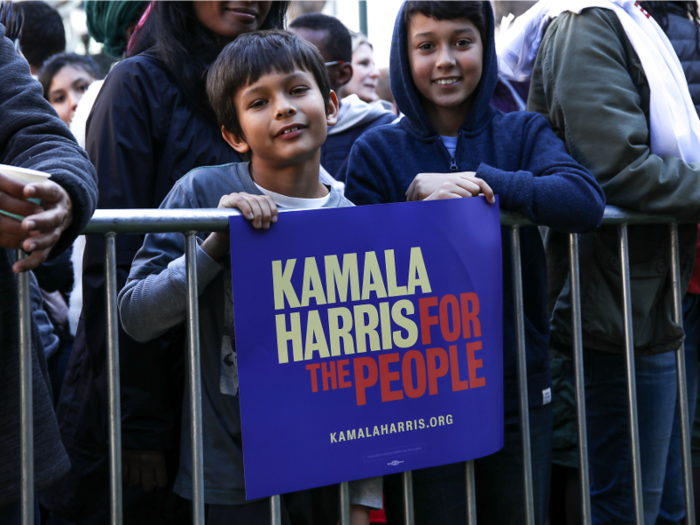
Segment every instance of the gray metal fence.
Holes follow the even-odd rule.
[[[203,464],[197,285],[196,232],[227,231],[229,217],[234,210],[98,210],[85,230],[85,234],[101,234],[105,236],[105,260],[109,387],[109,447],[111,524],[122,524],[121,417],[120,413],[115,236],[119,234],[136,234],[164,232],[181,232],[185,235],[188,294],[187,309],[187,355],[191,418],[191,436],[193,460],[193,523],[204,525]],[[632,212],[608,206],[603,224],[617,226],[623,291],[626,373],[628,395],[634,495],[635,524],[643,525],[643,509],[634,363],[634,353],[627,228],[629,224],[668,224],[669,230],[674,298],[674,320],[683,323],[677,222],[675,218]],[[21,427],[22,447],[22,525],[34,524],[32,395],[30,303],[28,274],[19,274]],[[578,234],[569,234],[569,250],[572,297],[573,359],[579,444],[579,472],[581,484],[583,525],[591,525],[583,372],[583,358],[578,257]],[[528,408],[522,280],[520,260],[520,226],[532,225],[526,218],[513,213],[501,211],[501,224],[510,229],[517,338],[517,358],[520,414],[528,414]],[[690,423],[688,411],[684,350],[682,343],[676,352],[685,502],[688,524],[695,524],[690,447]],[[521,417],[524,486],[526,507],[525,524],[534,525],[533,490],[530,451],[529,418]],[[465,465],[467,516],[468,525],[476,525],[474,462],[469,460]],[[406,525],[414,525],[412,480],[411,471],[403,474],[404,515]],[[341,483],[340,488],[340,524],[350,524],[348,483]],[[272,525],[281,525],[280,498],[274,495],[270,500]]]

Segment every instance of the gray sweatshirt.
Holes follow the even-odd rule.
[[[197,258],[201,362],[205,500],[207,504],[233,505],[246,503],[245,497],[236,356],[233,332],[232,291],[229,259],[217,263],[200,248],[201,241],[209,234],[201,232],[198,236]],[[186,316],[186,272],[183,234],[147,234],[143,246],[136,255],[127,283],[119,295],[119,305],[122,324],[126,332],[138,341],[145,341],[158,337],[184,320]],[[247,163],[234,163],[221,166],[198,168],[179,180],[163,202],[160,208],[217,208],[221,196],[235,192],[263,194],[251,179]],[[192,475],[189,402],[187,389],[183,407],[180,468],[174,490],[185,498],[192,499]],[[381,479],[361,483],[352,490],[355,503],[381,507]],[[352,206],[340,193],[332,189],[324,208]]]

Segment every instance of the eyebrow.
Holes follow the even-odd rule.
[[[454,36],[461,33],[468,33],[474,35],[477,33],[470,27],[464,27],[454,31],[451,36]],[[435,35],[435,32],[425,32],[414,35],[412,39],[431,37]]]
[[[247,89],[242,93],[241,98],[249,96],[254,95],[259,92],[267,90],[267,86],[263,85],[253,88]],[[299,77],[304,78],[304,72],[298,70],[288,74],[285,78],[286,81],[292,81]]]

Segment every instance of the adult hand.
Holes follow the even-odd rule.
[[[122,449],[122,460],[123,478],[126,483],[130,485],[139,486],[145,491],[149,491],[155,488],[164,488],[167,484],[167,470],[164,452],[157,450],[144,450]]]
[[[31,255],[12,266],[15,272],[31,270],[46,260],[51,250],[58,241],[62,234],[72,224],[72,203],[69,195],[61,186],[51,181],[24,185],[23,196],[27,198],[41,199],[43,207],[26,216],[20,225],[27,236],[22,242],[21,248]]]
[[[451,198],[461,198],[484,195],[490,203],[495,202],[493,190],[483,179],[477,178],[475,172],[458,172],[456,173],[423,173],[416,175],[406,192],[407,201],[428,200]]]
[[[40,213],[43,211],[41,207],[34,203],[27,201],[24,192],[25,185],[11,177],[5,175],[0,172],[0,210],[17,215],[28,216]],[[29,236],[27,230],[23,228],[21,223],[16,219],[0,214],[0,248],[20,249],[25,239]]]

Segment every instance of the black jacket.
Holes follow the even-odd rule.
[[[0,24],[0,163],[45,171],[70,194],[73,211],[73,221],[52,251],[50,256],[55,257],[68,247],[92,215],[97,201],[97,189],[94,169],[66,127],[43,97],[40,84],[31,78],[28,64],[15,51],[10,41],[4,37],[5,29]],[[19,361],[17,353],[19,342],[18,291],[16,278],[11,267],[16,258],[13,250],[0,248],[0,507],[20,498],[20,452]],[[35,490],[39,491],[65,474],[69,466],[67,457],[62,447],[53,410],[44,354],[37,329],[32,327],[32,365],[33,387]]]
[[[156,208],[179,178],[195,167],[241,161],[223,139],[218,125],[192,108],[177,82],[158,58],[144,54],[122,61],[108,75],[87,122],[86,148],[99,176],[99,208]],[[104,501],[108,484],[108,414],[106,346],[106,317],[104,287],[104,242],[102,236],[87,237],[83,273],[83,310],[57,410],[62,437],[73,465],[67,481],[44,496],[42,504],[77,523],[99,511],[107,517]],[[174,333],[147,343],[137,343],[119,327],[119,343],[121,384],[122,444],[125,449],[164,450],[176,447],[179,433],[178,423],[181,407],[183,336]],[[142,244],[143,235],[117,236],[117,286],[119,290],[124,286],[135,254]],[[171,480],[176,472],[167,472]]]
[[[670,1],[667,5],[668,13],[668,24],[665,28],[665,32],[678,56],[684,71],[692,100],[700,116],[700,56],[698,26],[693,20],[688,19],[684,10]]]

